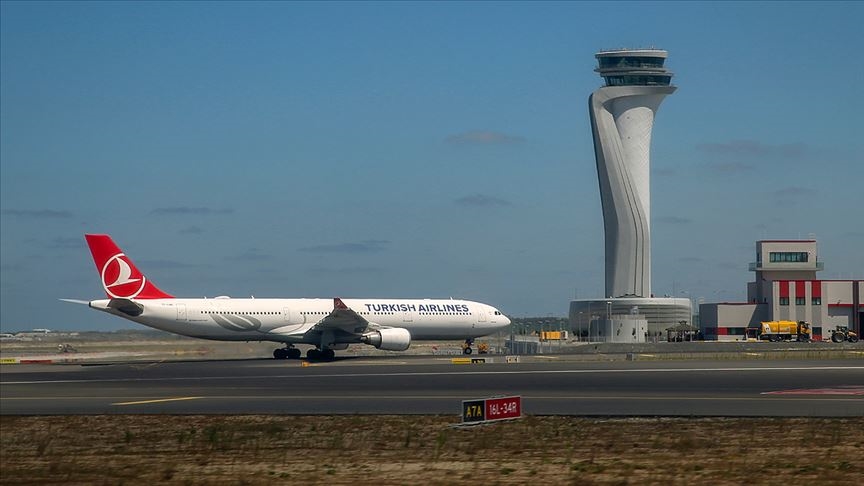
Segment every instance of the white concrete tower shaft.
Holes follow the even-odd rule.
[[[589,112],[591,120],[605,228],[605,272],[607,297],[651,297],[650,232],[650,147],[654,116],[662,100],[677,89],[671,84],[672,73],[662,67],[667,55],[666,51],[650,49],[605,51],[596,55],[600,66],[596,69],[606,81],[606,86],[598,89],[589,97]]]

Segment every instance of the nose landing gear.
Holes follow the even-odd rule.
[[[463,354],[468,355],[472,354],[473,350],[471,346],[475,343],[473,338],[469,338],[465,340],[465,341],[462,345]]]

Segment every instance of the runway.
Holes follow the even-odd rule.
[[[0,413],[7,414],[460,414],[462,400],[505,395],[521,395],[524,413],[539,415],[624,416],[794,416],[823,417],[864,416],[864,363],[860,360],[694,361],[648,361],[580,362],[546,356],[545,362],[499,363],[456,365],[447,358],[421,357],[352,358],[302,367],[299,362],[267,359],[107,364],[103,365],[17,365],[0,367]]]

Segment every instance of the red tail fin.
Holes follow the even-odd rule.
[[[128,256],[126,256],[108,235],[100,235],[84,234],[92,255],[97,269],[100,274],[103,287],[109,298],[147,299],[172,298],[172,296],[161,291],[140,272]]]

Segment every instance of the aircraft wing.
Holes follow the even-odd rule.
[[[316,331],[337,330],[352,334],[360,334],[367,330],[370,323],[358,313],[351,309],[338,298],[334,298],[334,310],[309,330]]]

